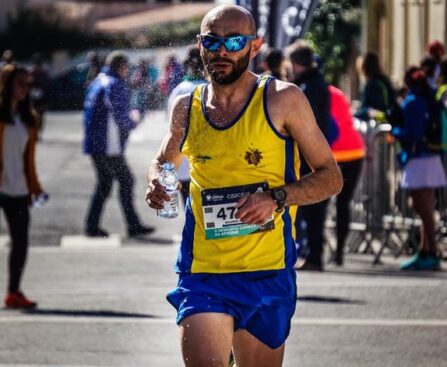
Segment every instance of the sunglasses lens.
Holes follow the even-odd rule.
[[[230,52],[236,52],[241,50],[245,47],[247,40],[247,38],[243,36],[233,36],[235,37],[230,37],[225,40],[225,45],[226,49]]]
[[[201,38],[202,46],[211,51],[216,51],[219,49],[220,45],[221,42],[219,38],[210,36],[202,36]]]
[[[206,49],[214,52],[219,50],[222,43],[228,52],[237,52],[243,49],[246,45],[247,41],[249,37],[247,36],[241,35],[229,37],[223,38],[225,37],[219,37],[208,35],[200,35],[201,43]]]

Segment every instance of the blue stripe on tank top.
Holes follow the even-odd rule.
[[[276,128],[274,124],[271,119],[268,108],[267,95],[268,97],[268,87],[271,81],[276,79],[272,77],[268,77],[268,78],[265,83],[263,93],[263,104],[264,114],[269,125],[272,130],[278,137],[279,138],[285,141],[288,137],[280,133]]]
[[[284,242],[285,250],[285,264],[286,268],[293,267],[295,263],[297,256],[295,241],[292,235],[292,227],[294,224],[293,222],[296,218],[291,218],[288,206],[286,207],[282,215],[282,219],[284,224],[283,231]],[[284,180],[286,184],[296,182],[297,178],[295,173],[294,164],[294,145],[295,143],[293,139],[287,138],[285,141],[285,165]]]
[[[177,261],[175,268],[176,273],[181,274],[190,274],[193,260],[193,246],[194,242],[195,222],[195,218],[192,209],[190,195],[186,202],[185,219],[185,223],[182,234],[182,241],[179,250],[178,254]]]

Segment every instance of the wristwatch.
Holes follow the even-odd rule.
[[[275,203],[277,205],[276,212],[281,212],[283,209],[285,205],[287,197],[287,193],[284,189],[279,187],[280,188],[275,188],[271,190],[271,195],[272,199]]]

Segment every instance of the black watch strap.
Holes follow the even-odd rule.
[[[277,205],[276,212],[281,212],[284,208],[286,201],[287,197],[287,193],[284,189],[279,187],[280,188],[275,188],[271,190],[271,195],[272,199],[275,203]]]

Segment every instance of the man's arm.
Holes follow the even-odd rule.
[[[168,133],[165,137],[157,154],[152,161],[149,167],[147,176],[148,184],[148,188],[146,192],[146,200],[149,206],[155,209],[162,209],[164,201],[169,201],[169,197],[165,192],[163,187],[158,180],[162,165],[167,162],[173,162],[177,169],[181,162],[180,145],[184,135],[187,123],[189,102],[190,95],[184,95],[177,98],[174,102],[172,114],[170,120],[170,128]]]
[[[342,178],[337,164],[333,157],[331,150],[325,138],[316,123],[311,109],[307,100],[303,94],[299,89],[292,88],[288,88],[286,101],[289,103],[284,107],[285,115],[284,125],[286,130],[297,143],[303,155],[313,172],[301,178],[298,182],[286,185],[285,189],[288,195],[286,205],[303,205],[312,204],[326,199],[331,196],[338,194],[342,187]]]
[[[273,111],[272,116],[276,127],[281,133],[291,136],[296,142],[313,172],[308,175],[301,177],[299,181],[282,186],[287,193],[286,205],[304,205],[316,203],[339,193],[342,187],[342,176],[334,159],[327,141],[318,127],[309,104],[302,92],[294,85],[280,82],[269,103],[269,110]],[[254,224],[262,224],[271,216],[276,207],[268,192],[242,198],[238,203],[238,210],[236,217],[247,223]]]

